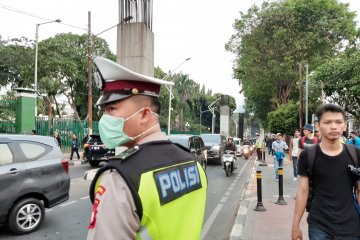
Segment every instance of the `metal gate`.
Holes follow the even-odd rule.
[[[6,133],[15,134],[15,128],[16,122],[15,124],[16,116],[16,98],[12,97],[4,97],[0,99],[0,133]]]
[[[37,135],[54,136],[54,132],[57,131],[61,139],[62,146],[62,150],[67,151],[71,151],[71,143],[73,134],[77,134],[76,135],[80,144],[80,148],[83,148],[83,140],[88,132],[88,120],[79,120],[63,118],[54,118],[40,117],[36,117],[36,129]],[[92,133],[98,133],[98,121],[93,121],[93,128]]]

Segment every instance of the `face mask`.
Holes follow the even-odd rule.
[[[113,149],[118,146],[120,146],[126,143],[133,141],[137,138],[143,135],[143,134],[151,129],[157,125],[159,124],[157,124],[144,131],[144,132],[134,137],[129,137],[123,130],[125,121],[129,120],[130,119],[137,114],[143,110],[143,108],[142,108],[129,117],[125,119],[124,118],[114,117],[110,115],[104,114],[101,118],[99,122],[99,130],[101,138],[103,142],[108,148]],[[154,114],[158,116],[157,114],[152,112]]]

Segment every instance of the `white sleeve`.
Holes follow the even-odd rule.
[[[119,173],[115,171],[108,170],[102,174],[98,188],[96,191],[92,214],[87,239],[90,240],[132,239],[136,239],[136,234],[140,226],[140,221],[136,211],[136,207],[130,190],[126,183]]]

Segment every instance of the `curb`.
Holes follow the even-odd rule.
[[[76,166],[83,165],[87,164],[87,162],[79,160],[68,160],[69,164],[69,166]]]
[[[253,182],[256,177],[256,172],[255,170],[257,162],[256,157],[253,161],[253,165],[251,168],[250,173],[246,181],[245,186],[246,184],[246,189],[241,193],[240,200],[241,200],[237,214],[234,224],[230,233],[229,239],[232,240],[237,240],[242,239],[243,231],[245,226],[246,218],[247,213],[249,209],[249,204],[250,202],[249,195],[252,195]]]
[[[85,172],[83,177],[84,179],[85,180],[92,181],[94,178],[98,170],[99,169],[92,169],[94,170],[90,170]]]

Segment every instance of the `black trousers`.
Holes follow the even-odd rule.
[[[72,160],[73,156],[74,151],[77,155],[78,160],[80,160],[80,156],[78,150],[78,148],[71,148],[71,151],[70,160]]]
[[[262,150],[261,152],[262,149],[261,148],[257,148],[256,150],[258,159],[260,161],[262,161]]]

